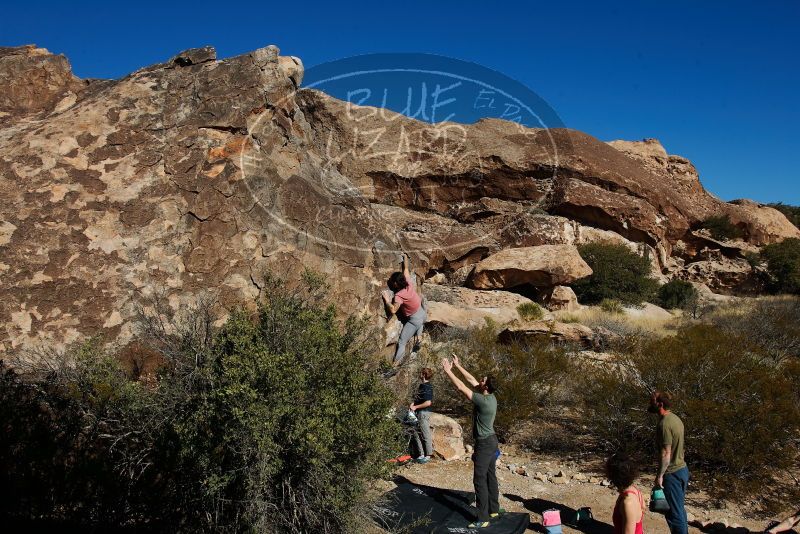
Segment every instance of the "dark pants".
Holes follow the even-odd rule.
[[[671,534],[688,534],[687,516],[685,508],[685,499],[689,478],[689,473],[688,468],[684,467],[676,472],[669,474],[665,474],[663,478],[663,490],[670,509],[665,515]]]
[[[497,513],[499,509],[499,492],[496,474],[496,453],[498,446],[497,436],[493,435],[482,439],[476,439],[474,447],[473,459],[474,467],[473,482],[476,495],[476,504],[478,511],[478,521],[488,521],[491,513]]]

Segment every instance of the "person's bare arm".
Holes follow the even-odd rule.
[[[433,403],[429,400],[427,400],[419,404],[414,404],[412,403],[409,408],[413,411],[430,407]]]
[[[461,366],[458,356],[455,354],[453,354],[453,364],[459,371],[464,377],[469,384],[473,387],[477,386],[479,383],[473,375],[472,375]]]
[[[623,500],[624,522],[624,534],[635,534],[636,530],[636,525],[641,518],[643,511],[637,495],[627,494]]]
[[[408,256],[404,253],[402,254],[401,255],[401,260],[403,268],[403,272],[404,276],[408,279],[410,279],[410,274]]]
[[[787,518],[783,521],[777,525],[765,531],[770,534],[775,534],[787,531],[800,524],[800,509],[796,514]]]
[[[473,393],[471,389],[464,384],[452,371],[453,365],[450,361],[445,358],[442,361],[442,366],[446,374],[450,380],[455,386],[467,399],[471,401]]]
[[[656,482],[657,486],[663,488],[663,478],[669,466],[671,459],[671,444],[667,444],[661,449],[660,454],[660,462],[658,474]]]
[[[388,311],[392,314],[396,314],[400,307],[402,303],[393,303],[389,298],[385,291],[382,295],[385,305]]]

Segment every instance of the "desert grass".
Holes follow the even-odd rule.
[[[676,328],[680,322],[680,314],[676,314],[669,318],[646,316],[636,316],[625,313],[610,312],[598,306],[584,306],[578,311],[557,311],[553,313],[555,320],[566,323],[580,323],[590,328],[599,327],[607,328],[613,332],[623,335],[640,333],[662,337],[673,335]]]

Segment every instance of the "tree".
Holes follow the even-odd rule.
[[[741,238],[744,234],[741,228],[732,223],[728,215],[722,215],[718,216],[713,216],[701,222],[699,226],[700,228],[708,230],[713,238],[719,240],[729,240]]]
[[[618,300],[625,304],[638,304],[653,299],[658,285],[654,279],[650,278],[651,266],[648,259],[637,254],[624,245],[601,243],[594,243],[580,246],[579,251],[581,256],[594,271],[590,277],[575,282],[572,286],[581,302],[588,304],[597,304],[606,299]]]
[[[691,283],[678,279],[673,279],[660,287],[658,291],[658,301],[659,305],[667,309],[687,309],[691,308],[696,304],[698,297],[698,293],[695,287]]]
[[[800,294],[800,238],[788,238],[781,242],[768,245],[762,249],[761,256],[766,262],[770,280],[769,284],[772,290],[779,293]]]

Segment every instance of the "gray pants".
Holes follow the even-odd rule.
[[[399,338],[393,360],[393,364],[397,365],[401,362],[405,354],[405,349],[408,342],[413,336],[422,336],[424,323],[427,317],[427,314],[424,308],[421,306],[416,312],[404,322]]]
[[[418,456],[432,456],[433,452],[432,437],[430,426],[430,410],[420,410],[415,413],[418,419],[418,426],[415,432],[414,439],[415,437],[416,451],[419,453]]]

